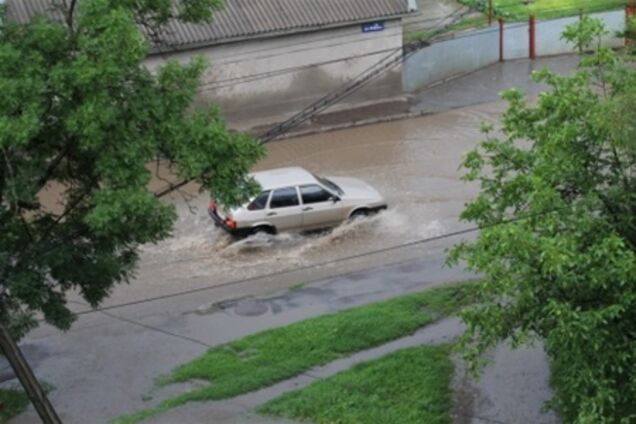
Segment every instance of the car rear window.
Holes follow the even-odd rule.
[[[276,208],[296,206],[299,205],[299,201],[296,189],[295,187],[287,187],[289,188],[278,189],[273,191],[272,197],[270,201],[270,208]]]
[[[269,190],[261,193],[248,205],[247,209],[250,210],[260,210],[264,209],[267,203],[267,201],[269,197],[270,192]]]
[[[325,190],[321,187],[317,185],[306,185],[300,187],[301,195],[303,204],[308,204],[324,202],[329,201],[332,196],[329,192]]]

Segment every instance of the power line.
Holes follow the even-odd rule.
[[[282,123],[270,129],[260,137],[260,142],[264,144],[274,139],[305,121],[315,114],[359,90],[364,85],[380,75],[379,69],[389,70],[401,62],[395,59],[391,60],[391,53],[350,81],[349,85],[341,88],[323,97]],[[470,8],[459,16],[456,16],[463,6],[438,21],[443,22],[454,17],[451,22],[435,30],[425,39],[408,43],[402,47],[396,48],[395,53],[403,49],[408,52],[401,58],[402,62],[415,51],[425,46],[438,35],[468,13],[473,12]],[[167,186],[156,193],[156,197],[161,197],[188,184],[193,179],[187,179]],[[457,39],[480,36],[489,31],[496,32],[498,28],[490,28],[484,31],[453,37]],[[522,27],[523,23],[513,24]],[[510,26],[507,28],[512,29],[517,26]],[[362,76],[366,73],[370,73],[366,77]]]
[[[116,309],[163,300],[195,293],[203,292],[220,288],[230,287],[258,280],[280,276],[295,272],[317,268],[351,260],[356,259],[418,245],[428,243],[478,231],[480,227],[475,227],[467,229],[453,232],[438,236],[417,240],[403,244],[386,247],[384,248],[322,262],[260,275],[238,280],[234,280],[216,285],[174,292],[169,294],[141,299],[109,306],[76,312],[76,315],[83,315]]]
[[[387,49],[370,53],[338,59],[331,60],[317,63],[276,70],[220,80],[213,81],[209,83],[201,85],[202,89],[206,91],[214,90],[241,84],[254,82],[283,75],[290,73],[312,68],[345,61],[352,59],[376,55],[391,50]],[[499,28],[488,28],[480,32],[453,36],[452,39],[460,39],[472,37],[478,37],[484,34],[498,32]],[[522,27],[528,24],[520,21],[506,26],[508,30]],[[578,11],[578,9],[570,8],[554,8],[550,9],[543,9],[549,11],[560,11],[569,10]],[[432,21],[441,22],[447,20],[448,16],[441,18],[431,18],[423,19],[426,21]],[[542,25],[548,23],[548,21],[542,20],[537,22],[537,25]],[[301,51],[308,51],[312,49],[305,49]],[[320,49],[320,46],[315,49]],[[226,65],[226,62],[221,63]]]
[[[403,46],[400,46],[388,55],[372,66],[360,74],[344,86],[323,97],[282,123],[277,125],[266,132],[263,136],[259,137],[259,143],[264,144],[272,140],[303,122],[318,112],[339,101],[361,88],[364,84],[382,72],[392,68],[400,61],[405,58],[395,58],[396,53],[402,53]],[[162,197],[190,183],[195,178],[188,178],[175,183],[169,184],[164,188],[155,193],[155,197]],[[411,50],[409,54],[421,47],[427,45],[426,41],[415,41],[407,44],[406,48]],[[448,16],[449,18],[454,16],[464,8],[463,5]],[[457,20],[468,12],[465,12],[454,19]],[[433,37],[439,30],[433,32]],[[450,23],[443,28],[450,26]],[[472,10],[468,7],[468,11]]]
[[[323,104],[319,107],[311,106],[305,110],[303,115],[298,120],[298,116],[291,126],[288,124],[282,128],[278,128],[277,136],[287,131],[310,117],[315,113],[351,94],[359,89],[365,84],[389,70],[407,57],[415,52],[420,48],[427,45],[427,40],[408,43],[405,47],[407,54],[401,57],[394,57],[397,52],[401,53],[402,47],[396,48],[394,52],[384,58],[359,76],[363,76],[363,80],[358,80],[354,79],[351,84],[342,88],[340,92],[333,93],[320,100]],[[80,231],[58,240],[48,246],[40,252],[35,251],[34,254],[40,254],[44,255],[48,254],[58,246],[65,243],[74,238],[80,237],[89,230]],[[192,181],[193,180],[189,179],[171,185],[155,193],[155,197],[162,197]],[[471,11],[471,9],[458,15],[462,8],[459,8],[445,18],[445,20],[454,17],[453,21],[459,19]],[[434,31],[426,40],[431,39],[454,23],[454,21]],[[267,143],[276,137],[272,137],[261,141]],[[476,35],[457,36],[456,38],[463,38]],[[496,31],[496,29],[490,29],[486,31]],[[369,70],[371,73],[365,75]],[[483,34],[483,31],[478,34]]]
[[[245,56],[248,58],[244,59],[226,61],[220,60],[214,63],[225,65],[245,62],[257,59],[270,59],[275,56],[287,55],[291,53],[305,52],[310,51],[333,47],[338,47],[350,44],[354,44],[388,38],[396,38],[398,34],[387,31],[380,35],[374,35],[372,39],[368,36],[350,39],[351,34],[340,34],[309,42],[308,41],[256,50],[242,53],[235,55],[233,53],[233,59],[237,56]],[[317,44],[327,41],[346,38],[347,41],[330,44],[311,46],[313,47],[307,47],[308,44]],[[258,56],[250,56],[254,53],[262,53],[277,50],[282,50],[282,54],[275,55],[270,54]],[[303,48],[289,51],[289,47],[294,47],[302,44]]]
[[[127,323],[147,329],[156,332],[173,337],[181,339],[187,341],[209,348],[213,347],[213,346],[198,339],[176,333],[171,332],[158,327],[152,326],[132,319],[126,318],[112,314],[103,310],[98,311],[106,316],[119,321]]]
[[[282,123],[272,128],[259,137],[260,143],[266,143],[277,138],[280,135],[299,125],[314,115],[357,91],[373,79],[393,68],[415,52],[423,47],[428,46],[427,40],[418,40],[406,44],[405,46],[397,48],[387,56],[366,70],[361,73],[347,84],[323,97],[291,117]],[[448,18],[453,18],[450,23],[433,31],[429,38],[431,38],[441,31],[447,28],[466,14],[472,10],[469,7],[467,12],[457,15],[464,7],[462,6],[449,15]],[[399,52],[399,57],[392,57]],[[406,54],[402,54],[403,47]]]
[[[401,60],[405,60],[410,54],[427,45],[427,40],[431,40],[437,35],[442,32],[456,21],[473,10],[469,8],[468,10],[457,17],[450,23],[432,32],[426,40],[408,43],[404,47],[405,50],[410,50]],[[194,179],[187,179],[167,186],[155,193],[155,197],[162,197],[182,187]],[[313,111],[304,115],[302,120],[294,122],[294,125],[280,129],[281,125],[277,126],[279,135],[287,131],[310,117],[315,113],[336,102],[333,101],[322,108],[313,107]],[[366,72],[370,70],[375,66],[384,63],[384,70],[388,71],[400,62],[394,58],[388,65],[384,62],[393,57],[389,55],[365,71]],[[49,249],[45,249],[43,253],[47,253],[51,250],[71,239],[80,236],[85,232],[78,232],[78,233],[57,241]],[[466,38],[476,36],[480,36],[485,33],[498,31],[498,28],[490,28],[483,31],[452,37],[456,39]],[[362,87],[365,83],[356,82],[354,77],[353,83],[354,87],[347,92],[344,96],[339,96],[336,100],[340,100],[344,97],[353,93]],[[460,7],[450,14],[440,19],[439,22],[446,21],[459,13],[463,7]],[[525,26],[524,22],[508,26],[509,29]],[[377,72],[364,82],[370,82],[373,78],[377,78],[381,73]],[[395,53],[402,50],[402,46],[394,50]],[[262,140],[263,144],[272,140],[270,139]],[[328,96],[321,98],[318,102],[323,101]],[[359,76],[364,74],[363,72]]]
[[[391,51],[395,49],[386,49],[369,53],[321,62],[305,65],[253,74],[221,80],[217,80],[201,85],[203,91],[210,91],[241,84],[254,82],[304,70],[354,59],[377,55],[386,52]],[[477,32],[457,35],[453,35],[451,39],[461,39],[473,37],[478,37],[489,33],[500,32],[499,28],[491,27]],[[505,28],[509,30],[529,25],[524,22],[509,23]],[[547,21],[537,21],[537,25],[547,24]]]
[[[258,280],[280,276],[295,272],[308,270],[365,257],[429,243],[475,232],[485,229],[492,228],[546,215],[557,212],[572,209],[571,205],[561,207],[501,220],[490,224],[458,230],[440,235],[420,239],[409,242],[382,248],[353,255],[316,263],[260,275],[238,280],[234,280],[216,285],[207,286],[198,288],[179,291],[173,293],[141,299],[134,301],[121,303],[119,304],[77,312],[76,315],[83,315],[153,302],[216,289],[234,286]]]
[[[199,86],[205,91],[214,90],[239,84],[246,83],[278,76],[290,73],[322,66],[346,61],[366,57],[377,55],[391,51],[395,49],[384,49],[368,53],[320,62],[276,70],[266,72],[247,75],[221,80],[216,80]]]

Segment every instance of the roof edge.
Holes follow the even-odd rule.
[[[195,50],[207,47],[213,47],[228,44],[232,44],[244,41],[253,40],[258,40],[274,38],[297,34],[301,34],[319,31],[325,29],[342,28],[361,24],[367,22],[372,22],[382,20],[398,20],[408,15],[413,12],[408,12],[392,15],[386,15],[373,18],[363,19],[356,20],[323,25],[317,25],[309,27],[294,28],[289,30],[264,32],[256,35],[246,35],[235,37],[230,37],[218,40],[213,40],[194,43],[190,43],[176,44],[165,46],[165,49],[157,49],[155,45],[150,48],[149,56],[157,56],[162,54],[188,51]]]

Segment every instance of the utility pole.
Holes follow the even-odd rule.
[[[0,348],[9,362],[31,401],[41,419],[44,424],[63,424],[59,418],[41,386],[37,380],[19,348],[8,332],[3,323],[0,322]]]
[[[636,39],[636,32],[631,24],[635,18],[636,14],[636,0],[629,0],[625,8],[626,23],[625,45],[633,49],[632,45]]]

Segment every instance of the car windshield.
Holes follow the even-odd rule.
[[[326,178],[317,176],[318,175],[313,175],[318,181],[331,190],[339,194],[340,195],[344,195],[344,192],[340,187],[330,180]]]

